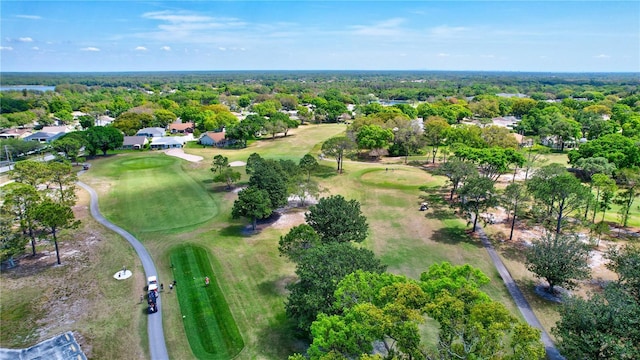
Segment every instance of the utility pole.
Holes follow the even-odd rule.
[[[13,163],[12,159],[11,154],[9,151],[9,146],[7,145],[4,146],[5,150],[5,153],[7,160],[9,168],[9,170],[13,170]]]

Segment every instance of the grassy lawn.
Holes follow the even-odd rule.
[[[230,214],[236,195],[211,182],[211,162],[215,154],[227,156],[230,161],[245,161],[252,152],[259,152],[263,158],[288,158],[296,161],[309,152],[318,154],[320,144],[326,139],[344,131],[344,125],[302,126],[289,137],[254,142],[249,148],[240,150],[189,148],[187,152],[205,157],[201,163],[190,163],[156,152],[134,153],[96,160],[84,179],[98,189],[102,194],[101,208],[111,220],[136,233],[149,249],[158,267],[160,281],[168,284],[174,277],[181,285],[180,274],[172,272],[171,266],[177,246],[187,243],[203,250],[208,256],[211,269],[203,270],[196,278],[207,272],[214,274],[245,346],[235,358],[240,359],[281,359],[294,352],[304,351],[306,345],[295,339],[292,325],[285,316],[284,305],[287,295],[286,285],[295,281],[293,264],[278,255],[278,238],[286,233],[289,227],[263,226],[257,233],[251,234],[244,231],[248,223],[245,219],[232,221]],[[503,303],[515,314],[519,316],[502,282],[480,242],[469,235],[465,222],[460,221],[442,198],[446,192],[444,178],[433,176],[420,167],[403,165],[400,158],[383,163],[344,162],[344,174],[335,174],[335,161],[328,159],[320,163],[322,167],[317,177],[325,191],[321,196],[336,194],[359,201],[370,226],[370,235],[362,245],[374,251],[391,272],[417,278],[434,262],[449,261],[455,264],[468,263],[483,270],[493,280],[484,289],[494,299]],[[204,358],[188,340],[193,329],[181,316],[186,312],[175,293],[165,289],[163,299],[165,331],[171,358]],[[426,197],[433,207],[425,212],[418,211],[419,205]],[[424,334],[436,334],[432,322],[424,328]],[[421,185],[430,187],[431,195],[420,190]],[[243,181],[247,180],[243,167],[237,169],[243,173]]]
[[[227,359],[235,357],[242,349],[244,344],[224,296],[219,287],[206,250],[200,247],[191,245],[181,245],[172,251],[170,258],[173,266],[173,273],[178,285],[174,290],[178,295],[180,310],[183,315],[184,326],[192,349],[196,357],[211,359]],[[205,277],[210,278],[210,283],[205,285]]]
[[[67,331],[73,331],[84,352],[92,359],[143,359],[148,357],[146,330],[145,305],[139,302],[145,280],[140,261],[128,242],[96,223],[88,212],[88,194],[79,190],[79,200],[74,209],[77,218],[82,221],[80,228],[73,231],[65,231],[60,234],[59,241],[62,265],[56,266],[54,246],[47,242],[40,242],[37,256],[22,258],[18,267],[0,273],[0,347],[19,348],[28,347],[51,337]],[[112,277],[124,265],[134,273],[130,279],[119,281]]]

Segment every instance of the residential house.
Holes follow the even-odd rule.
[[[198,140],[199,143],[206,146],[224,147],[226,144],[226,137],[224,131],[218,132],[209,131],[202,134]]]
[[[18,139],[23,139],[28,136],[32,134],[32,132],[28,129],[6,129],[0,133],[0,139],[11,139],[9,138]]]
[[[158,127],[152,127],[148,128],[139,129],[135,136],[142,136],[150,138],[162,137],[165,136],[166,131],[162,128]]]
[[[184,144],[183,141],[180,137],[156,137],[152,139],[150,145],[151,149],[161,149],[178,148],[182,148]]]
[[[194,129],[194,124],[193,122],[189,122],[183,123],[174,122],[169,125],[169,130],[172,134],[181,133],[193,133]]]
[[[72,132],[75,130],[74,129],[65,125],[61,125],[63,126],[45,126],[40,130],[41,132],[52,133],[67,133]]]
[[[143,136],[124,136],[124,140],[121,149],[129,149],[136,150],[143,149],[149,142],[147,138]]]
[[[114,121],[115,121],[115,118],[105,115],[100,115],[102,116],[98,116],[95,122],[95,126],[106,126],[110,124]]]
[[[40,131],[25,137],[24,140],[27,141],[36,141],[42,143],[49,143],[61,137],[67,133],[63,132],[51,133],[49,132]]]

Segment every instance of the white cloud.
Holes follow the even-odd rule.
[[[611,56],[604,54],[601,54],[593,56],[594,58],[603,59],[610,58]]]
[[[80,49],[82,51],[99,52],[100,50],[99,48],[93,47],[88,47]]]
[[[199,15],[192,13],[184,11],[180,11],[176,13],[173,13],[169,11],[160,11],[156,12],[152,12],[144,13],[142,17],[150,19],[167,21],[171,23],[181,23],[200,22],[204,22],[212,20],[212,18],[207,16]]]
[[[400,25],[406,20],[399,18],[393,18],[380,22],[376,23],[372,25],[354,25],[350,27],[353,31],[352,33],[357,35],[376,36],[396,36],[400,35],[401,31]]]
[[[17,41],[24,42],[33,42],[33,39],[30,37],[21,37],[17,39],[19,40]]]
[[[17,18],[20,18],[34,20],[39,20],[43,18],[41,16],[33,15],[16,15]]]
[[[431,34],[436,36],[443,37],[450,37],[455,36],[469,30],[468,28],[464,27],[453,27],[445,25],[441,25],[443,26],[438,26],[433,28],[430,30]]]
[[[218,49],[221,51],[225,51],[228,50],[224,47],[219,47]]]
[[[7,51],[12,51],[13,49],[12,47],[6,46],[0,46],[0,50]]]
[[[440,57],[448,57],[451,55],[447,53],[438,53],[437,56]]]
[[[143,46],[138,46],[133,50],[138,51],[147,51],[147,48]]]
[[[35,46],[31,48],[33,49],[31,50],[37,50],[35,51],[40,50],[39,47]]]
[[[171,51],[171,48],[168,46],[162,46],[160,49],[164,51]]]

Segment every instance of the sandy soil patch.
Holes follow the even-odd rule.
[[[174,148],[176,149],[169,149],[165,151],[165,154],[183,159],[192,162],[198,162],[203,160],[202,156],[193,155],[184,153],[183,149],[179,148]]]
[[[228,164],[232,167],[238,167],[245,166],[246,164],[245,162],[239,161],[235,161]]]

